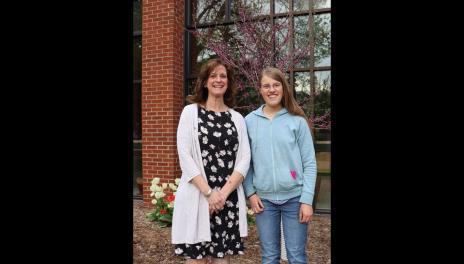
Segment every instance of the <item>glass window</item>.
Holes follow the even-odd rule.
[[[326,66],[331,66],[331,14],[322,14],[314,16],[315,46],[315,67]]]
[[[309,0],[293,0],[293,5],[294,11],[308,11],[309,9]]]
[[[226,5],[226,1],[224,0],[215,1],[203,0],[192,1],[192,12],[196,16],[192,16],[193,22],[197,21],[198,24],[210,23],[218,21],[223,21],[225,17]]]
[[[319,190],[318,194],[316,198],[316,208],[314,209],[321,210],[325,210],[330,211],[331,209],[331,179],[330,175],[323,175],[319,174],[318,177],[320,177],[319,179],[320,183]],[[316,155],[316,157],[318,161],[318,165],[319,165],[321,158],[320,156]],[[330,159],[330,153],[326,156]]]
[[[295,61],[296,59],[295,67],[300,68],[308,68],[310,65],[310,54],[309,43],[310,39],[309,30],[309,25],[308,21],[310,16],[298,16],[294,18],[294,29],[295,35],[294,39],[295,51]]]
[[[134,140],[133,149],[133,166],[134,164],[133,171],[133,196],[142,196],[143,189],[142,182],[142,145],[141,140]]]
[[[310,104],[309,106],[310,100],[309,102],[310,96],[310,72],[295,72],[294,75],[294,86],[296,94],[296,99],[298,103],[303,109],[306,115],[307,116],[311,116],[310,113]]]
[[[290,12],[289,11],[289,1],[287,0],[275,0],[275,14],[284,13]]]
[[[231,0],[232,15],[232,19],[238,19],[239,15],[239,9],[240,7],[245,8],[251,12],[253,14],[258,15],[256,16],[262,15],[266,15],[270,14],[270,0],[266,0],[256,1],[245,0],[237,1]]]
[[[329,115],[331,107],[331,101],[330,103],[331,95],[331,71],[316,71],[314,76],[316,89],[315,94],[315,101],[314,99],[315,107],[315,116],[321,118],[325,116]],[[329,119],[323,121],[327,123]]]
[[[140,82],[136,82],[134,83],[133,94],[133,108],[134,106],[133,113],[133,138],[136,139],[140,139],[142,138],[141,119],[141,84]]]
[[[134,37],[133,42],[133,61],[134,59],[133,66],[134,67],[133,74],[133,80],[141,80],[142,78],[142,73],[141,69],[142,63],[142,41],[141,36],[137,36],[139,37]]]
[[[133,5],[133,30],[134,32],[143,30],[142,29],[142,15],[141,6],[142,8],[141,1],[139,0],[134,0]]]
[[[330,8],[331,6],[331,0],[314,0],[315,2],[314,6],[316,10],[317,9],[326,8]]]

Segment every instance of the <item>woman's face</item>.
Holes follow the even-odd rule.
[[[269,77],[265,75],[262,76],[261,82],[260,93],[264,100],[267,106],[276,107],[281,105],[281,102],[283,94],[283,88],[282,83]]]
[[[208,96],[218,97],[222,97],[225,93],[227,89],[227,87],[228,81],[226,68],[222,65],[218,65],[220,66],[215,67],[209,76],[207,82]]]

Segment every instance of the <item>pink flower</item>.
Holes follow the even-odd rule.
[[[292,170],[289,172],[291,173],[291,177],[295,180],[296,180],[296,171]]]

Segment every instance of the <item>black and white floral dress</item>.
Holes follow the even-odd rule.
[[[209,186],[214,189],[216,187],[222,188],[232,173],[239,144],[237,130],[231,118],[231,112],[218,112],[210,111],[200,106],[198,107],[198,134],[203,162],[204,167]],[[194,259],[201,259],[207,256],[211,256],[217,258],[222,258],[227,255],[243,254],[244,247],[240,236],[239,227],[239,213],[237,189],[228,196],[223,209],[217,213],[213,213],[210,217],[211,242],[202,242],[194,244],[175,244],[175,254],[183,257]]]

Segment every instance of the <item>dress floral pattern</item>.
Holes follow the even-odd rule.
[[[239,144],[237,130],[231,118],[231,112],[217,112],[211,111],[199,106],[198,111],[198,134],[203,162],[204,167],[209,186],[212,188],[222,188],[232,173]],[[175,244],[175,255],[193,259],[201,259],[207,256],[211,256],[217,258],[222,258],[227,255],[243,254],[244,246],[240,236],[239,227],[239,214],[237,189],[228,196],[223,209],[217,213],[213,213],[210,218],[211,241],[206,241],[194,244]]]

